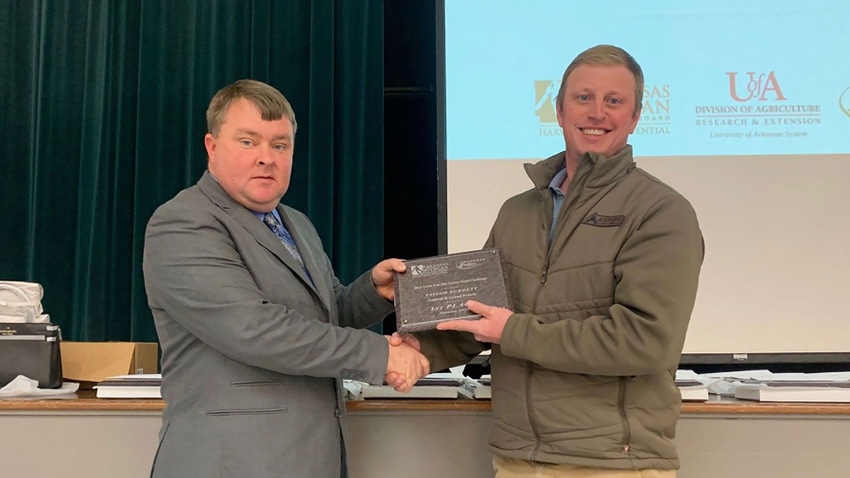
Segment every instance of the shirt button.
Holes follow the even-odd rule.
[[[338,408],[337,407],[334,411],[334,416],[337,418],[341,418],[342,413],[340,409]]]

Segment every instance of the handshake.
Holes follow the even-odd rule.
[[[421,378],[430,372],[430,365],[428,360],[420,351],[419,341],[413,335],[401,335],[395,333],[391,336],[385,336],[389,343],[389,355],[385,378],[385,382],[395,390],[401,392],[410,392],[414,384]]]

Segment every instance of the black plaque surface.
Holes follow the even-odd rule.
[[[408,270],[402,274],[396,273],[394,279],[397,329],[401,334],[434,329],[438,323],[451,320],[462,319],[474,320],[482,317],[471,312],[466,306],[467,300],[475,300],[491,306],[512,308],[511,298],[499,249],[480,250],[405,261]]]

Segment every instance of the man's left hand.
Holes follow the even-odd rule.
[[[481,315],[481,319],[475,320],[457,320],[442,322],[436,325],[438,330],[450,330],[471,332],[477,341],[499,344],[506,323],[513,313],[510,309],[490,306],[470,299],[467,303],[468,309],[474,313]]]
[[[401,273],[406,271],[406,266],[402,260],[393,258],[384,260],[380,262],[372,269],[371,274],[372,281],[377,291],[385,300],[394,301],[393,271]]]

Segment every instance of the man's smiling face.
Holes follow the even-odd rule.
[[[639,111],[635,112],[635,77],[625,65],[605,65],[583,64],[575,68],[568,77],[563,99],[557,108],[558,123],[562,128],[566,146],[567,158],[577,162],[587,152],[599,153],[607,157],[614,155],[627,144],[628,136],[634,131],[640,116]]]

